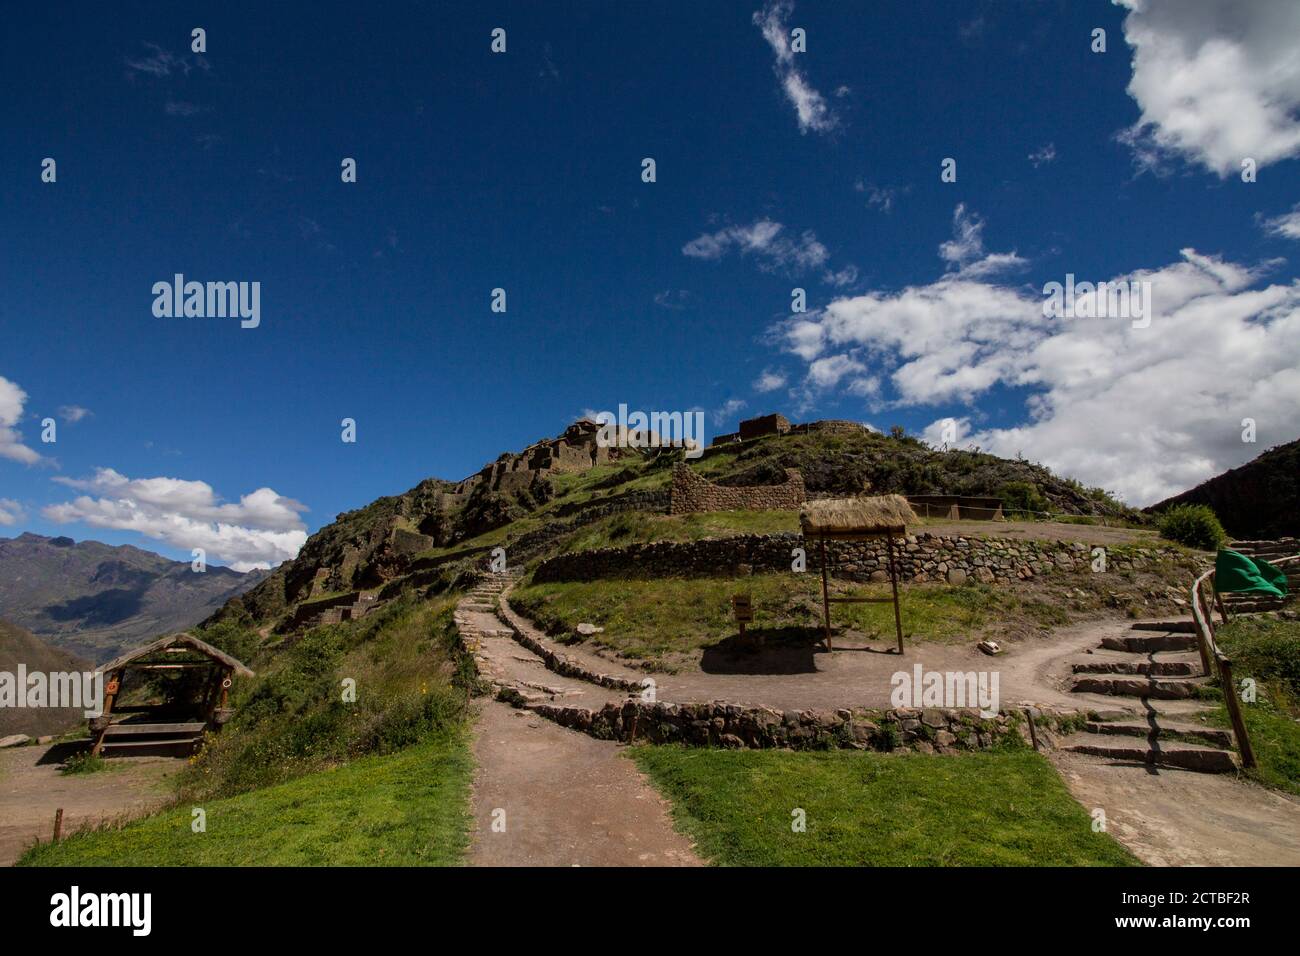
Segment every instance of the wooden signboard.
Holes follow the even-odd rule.
[[[752,599],[750,595],[744,594],[740,594],[732,596],[732,604],[737,622],[742,623],[747,623],[752,622],[753,618]]]

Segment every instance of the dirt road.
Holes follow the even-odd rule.
[[[182,765],[175,758],[157,757],[115,758],[108,762],[110,769],[101,772],[65,776],[60,773],[60,762],[50,755],[50,746],[23,746],[0,751],[0,865],[11,866],[36,839],[50,840],[57,808],[64,808],[63,833],[71,833],[83,825],[139,814],[165,801],[169,793],[164,781]]]
[[[688,840],[673,829],[666,804],[618,745],[567,730],[535,715],[495,701],[483,701],[477,727],[475,754],[478,765],[473,798],[475,829],[468,862],[475,866],[701,866]]]

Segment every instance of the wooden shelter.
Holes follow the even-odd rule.
[[[97,668],[106,681],[103,714],[89,721],[93,741],[92,754],[97,756],[105,748],[196,746],[206,731],[218,731],[229,717],[228,695],[234,676],[253,677],[253,672],[240,661],[189,633],[180,632],[131,651]],[[140,682],[142,690],[158,693],[160,682],[166,682],[163,702],[115,706],[123,695],[128,674]]]
[[[902,495],[883,496],[817,500],[808,502],[801,508],[800,521],[805,540],[817,539],[820,547],[823,593],[823,615],[826,647],[832,651],[830,603],[893,603],[899,654],[903,653],[903,640],[898,595],[894,537],[905,535],[907,523],[919,520]],[[882,538],[886,541],[892,598],[846,597],[830,598],[828,582],[829,564],[826,541],[856,541]]]

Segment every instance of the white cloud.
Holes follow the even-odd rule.
[[[1123,22],[1126,40],[1133,49],[1133,74],[1127,90],[1142,111],[1138,122],[1121,137],[1134,148],[1140,165],[1155,168],[1167,155],[1181,155],[1224,177],[1240,171],[1242,159],[1249,157],[1262,166],[1300,154],[1300,57],[1296,54],[1300,28],[1300,3],[1286,0],[1116,0],[1130,11]]]
[[[150,51],[149,55],[124,61],[131,74],[143,74],[159,78],[165,78],[175,74],[188,76],[193,69],[200,69],[206,72],[210,70],[210,64],[204,56],[187,54],[177,55],[155,44],[145,43]]]
[[[15,428],[22,418],[27,395],[23,389],[12,381],[0,376],[0,458],[5,458],[25,464],[34,464],[42,460],[42,456],[35,451],[23,444],[21,436]]]
[[[1262,224],[1269,233],[1286,238],[1295,239],[1300,239],[1300,202],[1291,211],[1269,219],[1264,220]]]
[[[24,520],[26,516],[25,511],[19,502],[12,499],[0,498],[0,526],[12,526]]]
[[[783,224],[762,218],[747,226],[729,226],[712,233],[703,234],[684,245],[681,252],[688,257],[706,260],[717,260],[734,250],[745,256],[754,256],[763,271],[789,270],[795,273],[823,266],[829,258],[829,252],[810,229],[795,238],[783,234],[785,228]]]
[[[787,383],[787,377],[784,372],[771,370],[764,370],[753,383],[753,387],[757,392],[764,393],[775,391],[784,387]]]
[[[692,298],[691,293],[687,290],[679,289],[677,290],[662,290],[654,295],[653,300],[658,306],[675,311],[679,311],[687,308]]]
[[[733,417],[747,406],[747,402],[742,399],[733,398],[728,400],[720,407],[714,410],[711,415],[714,426],[721,426],[727,423]]]
[[[895,201],[900,192],[899,188],[888,186],[879,186],[859,180],[854,185],[855,190],[867,195],[867,206],[878,208],[883,212],[887,214],[891,212]],[[910,186],[900,191],[905,192],[910,191]]]
[[[1046,319],[1037,292],[999,285],[987,276],[953,271],[929,284],[842,298],[780,327],[786,349],[808,363],[807,390],[862,392],[860,381],[877,374],[888,391],[875,399],[898,407],[989,401],[994,389],[1025,389],[1028,396],[1009,426],[959,432],[959,438],[1006,457],[1024,454],[1068,476],[1119,492],[1135,505],[1151,504],[1254,457],[1267,446],[1296,439],[1300,426],[1300,281],[1258,287],[1273,263],[1246,266],[1185,249],[1179,261],[1110,279],[1150,282],[1153,311],[1149,328],[1137,328],[1127,319]],[[1239,438],[1244,417],[1258,422],[1260,445],[1243,444]]]
[[[1031,163],[1035,168],[1052,162],[1056,159],[1057,155],[1056,149],[1054,143],[1049,142],[1032,153],[1027,157]]]
[[[841,288],[851,285],[857,281],[859,273],[856,266],[850,264],[837,271],[828,271],[823,274],[823,281],[834,287]]]
[[[47,519],[59,523],[81,521],[96,527],[135,531],[182,549],[204,548],[210,561],[228,561],[235,570],[245,571],[255,567],[268,567],[295,556],[308,538],[300,515],[307,507],[264,486],[244,496],[236,503],[222,503],[207,482],[162,477],[133,480],[111,469],[101,468],[90,479],[53,478],[58,484],[89,493],[74,500],[46,507],[42,512]]]
[[[788,19],[793,10],[793,3],[778,0],[769,3],[761,10],[754,13],[752,19],[775,54],[774,68],[787,98],[795,110],[801,134],[811,131],[822,133],[831,131],[839,125],[839,119],[820,92],[813,88],[796,64],[796,55],[790,48],[790,30]],[[848,93],[848,87],[838,87],[835,95],[842,97]]]
[[[76,405],[65,405],[58,408],[58,413],[65,423],[73,424],[79,422],[93,414],[89,409]]]
[[[968,213],[964,204],[960,203],[955,207],[953,219],[953,239],[943,242],[939,248],[940,257],[965,276],[980,276],[1023,266],[1027,263],[1014,252],[985,254],[983,239],[984,222],[976,214]]]

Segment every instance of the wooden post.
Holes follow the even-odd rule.
[[[819,538],[821,562],[824,617],[824,623],[825,641],[828,651],[833,651],[831,632],[828,587],[828,563],[825,536]]]
[[[53,834],[53,842],[57,843],[61,838],[61,833],[64,809],[60,807],[56,811]]]
[[[898,647],[898,651],[901,656],[904,652],[903,637],[901,626],[901,618],[899,606],[897,582],[897,575],[894,550],[893,536],[891,532],[887,537],[890,573]]]
[[[1193,598],[1196,603],[1196,608],[1204,620],[1204,634],[1198,627],[1198,645],[1203,667],[1203,676],[1210,677],[1212,673],[1211,651],[1210,645],[1214,644],[1214,632],[1210,609],[1199,587],[1194,587]]]
[[[1243,768],[1248,769],[1255,767],[1255,758],[1248,737],[1243,716],[1240,709],[1240,703],[1231,672],[1231,660],[1219,655],[1218,660],[1222,689],[1230,716],[1242,761]]]
[[[1223,624],[1227,624],[1229,619],[1225,604],[1220,593],[1215,587],[1214,596]]]
[[[103,747],[107,731],[111,723],[109,719],[112,712],[113,704],[117,695],[120,691],[120,684],[124,672],[118,671],[109,675],[103,711],[101,717],[104,721],[104,726],[98,733],[91,750],[91,757],[98,757]]]

